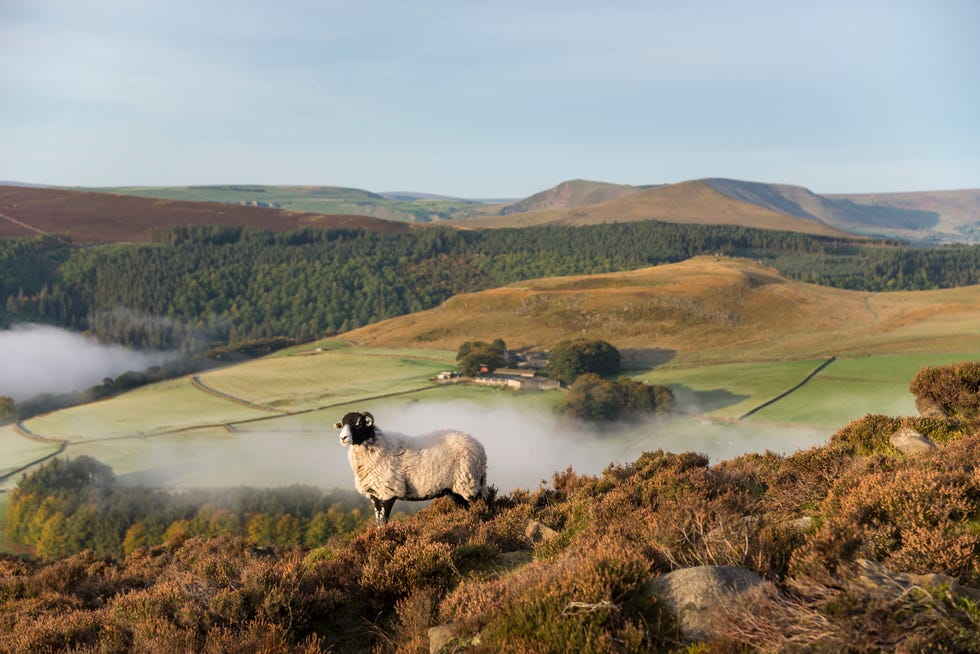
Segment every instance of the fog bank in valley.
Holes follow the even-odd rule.
[[[20,402],[44,393],[57,394],[79,391],[101,383],[107,377],[115,377],[128,371],[139,371],[162,363],[173,356],[169,353],[136,351],[119,345],[106,345],[91,337],[52,326],[33,324],[21,324],[0,332],[0,396],[6,396]]]

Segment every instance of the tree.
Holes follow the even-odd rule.
[[[506,353],[506,345],[502,339],[498,338],[491,343],[480,341],[467,341],[461,345],[456,358],[460,372],[463,376],[472,376],[482,373],[491,373],[497,368],[505,366],[507,362]]]
[[[657,385],[650,385],[624,377],[614,381],[602,378],[594,373],[586,373],[579,376],[571,386],[567,395],[560,407],[564,415],[592,422],[636,419],[646,414],[665,413],[673,407],[673,394],[669,387]]]
[[[14,402],[10,397],[4,396],[0,396],[0,423],[11,419],[14,415]]]
[[[549,353],[549,369],[552,377],[569,384],[573,383],[581,374],[592,373],[604,377],[615,375],[621,371],[621,360],[619,351],[608,342],[601,340],[577,339],[562,341],[556,344]]]

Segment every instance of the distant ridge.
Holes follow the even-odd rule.
[[[143,242],[151,240],[154,231],[166,226],[214,225],[252,227],[281,232],[310,227],[356,227],[380,231],[406,231],[409,224],[356,215],[329,215],[288,211],[272,208],[159,199],[52,188],[40,188],[17,186],[0,186],[0,238],[32,236],[39,234],[67,235],[74,243]]]
[[[942,234],[951,235],[954,240],[967,240],[980,243],[980,189],[963,189],[958,190],[893,193],[826,195],[831,199],[848,201],[859,204],[876,207],[888,207],[896,209],[933,212],[939,216],[939,224],[932,230]]]
[[[704,179],[709,186],[729,197],[791,215],[816,220],[845,231],[874,234],[927,231],[937,226],[939,222],[939,214],[933,211],[861,204],[845,198],[832,198],[818,195],[803,187],[779,184],[767,184],[719,178]]]
[[[597,204],[618,198],[639,191],[638,187],[577,179],[563,182],[556,186],[503,207],[498,211],[499,215],[507,215],[532,211],[578,207]]]
[[[553,224],[576,225],[653,220],[665,222],[701,224],[725,224],[764,229],[841,236],[843,232],[816,219],[785,213],[769,207],[731,197],[716,190],[704,181],[690,181],[641,189],[637,188],[632,192],[602,203],[570,208],[533,211],[502,216],[471,219],[462,224],[471,227],[493,228]]]

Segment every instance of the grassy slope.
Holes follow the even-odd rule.
[[[568,209],[537,211],[490,218],[479,218],[468,221],[465,226],[491,228],[554,224],[584,225],[613,222],[628,222],[654,219],[666,222],[705,224],[730,224],[769,229],[838,236],[842,233],[817,221],[791,216],[762,207],[732,199],[716,191],[700,180],[646,189],[600,204]]]
[[[870,294],[792,282],[775,271],[744,260],[699,257],[680,263],[621,273],[528,281],[495,290],[456,296],[435,309],[377,323],[348,333],[347,337],[359,344],[386,347],[421,346],[455,350],[465,340],[503,337],[511,347],[549,347],[560,339],[580,336],[605,338],[621,349],[637,348],[641,361],[646,355],[674,365],[855,356],[876,353],[970,351],[977,346],[975,325],[980,324],[980,286],[936,291]]]

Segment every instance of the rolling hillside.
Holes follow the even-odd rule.
[[[980,241],[980,189],[964,190],[900,193],[836,195],[824,196],[833,200],[843,200],[879,208],[888,208],[916,212],[929,212],[938,216],[938,223],[932,227],[934,231],[956,240]]]
[[[577,179],[564,182],[556,186],[528,197],[520,201],[505,206],[498,211],[499,216],[533,211],[572,208],[602,203],[640,191],[638,187]]]
[[[41,234],[68,235],[74,243],[149,241],[154,230],[166,226],[182,226],[199,224],[254,227],[279,232],[308,227],[356,227],[381,231],[405,231],[409,225],[358,215],[329,215],[285,211],[281,209],[135,197],[60,189],[0,186],[0,239]]]
[[[343,335],[357,344],[388,347],[421,345],[454,350],[465,340],[503,337],[510,347],[548,347],[562,338],[586,337],[606,339],[620,347],[647,350],[650,357],[672,357],[676,363],[744,360],[749,352],[754,360],[857,355],[876,353],[964,351],[977,346],[976,325],[980,323],[980,287],[915,292],[873,293],[841,290],[791,281],[772,270],[747,260],[699,257],[680,263],[615,274],[542,279],[478,293],[458,295],[434,309],[373,324]]]
[[[496,217],[478,218],[466,221],[466,227],[516,227],[551,224],[575,225],[652,220],[677,223],[722,224],[824,235],[841,235],[842,232],[815,219],[787,214],[773,208],[732,198],[713,188],[705,181],[691,181],[644,189],[598,204],[567,209],[556,209],[533,211]]]
[[[851,233],[894,237],[921,238],[936,228],[939,222],[939,214],[935,211],[922,208],[904,208],[892,205],[860,203],[848,198],[834,198],[818,195],[803,187],[778,184],[765,184],[727,179],[706,179],[704,183],[728,197],[798,217],[812,219]]]
[[[820,195],[800,186],[754,182],[719,178],[709,178],[664,185],[634,186],[576,179],[570,180],[515,202],[492,203],[415,192],[375,193],[359,189],[324,186],[225,185],[165,187],[114,187],[83,190],[103,195],[102,200],[91,196],[83,204],[103,206],[100,214],[132,211],[125,203],[113,207],[109,197],[156,199],[155,211],[188,212],[187,208],[159,201],[220,203],[236,209],[203,209],[218,214],[212,220],[224,225],[244,220],[242,210],[255,208],[303,214],[293,222],[317,224],[316,215],[338,216],[349,223],[352,216],[369,216],[384,220],[422,224],[451,222],[464,229],[518,227],[548,224],[581,225],[649,220],[678,223],[721,224],[826,235],[849,235],[906,240],[921,243],[980,242],[980,190],[874,194]],[[0,228],[0,237],[49,231],[17,216],[12,210]],[[0,185],[0,196],[35,191],[57,194],[59,189]],[[57,196],[49,195],[51,207],[40,208],[41,195],[31,197],[37,212],[60,210]],[[90,214],[104,224],[90,229],[96,235],[114,221],[112,217]],[[254,213],[248,219],[264,225],[276,221]],[[115,218],[115,229],[125,221]],[[67,221],[80,225],[77,216]]]
[[[317,214],[346,214],[365,215],[386,220],[413,222],[430,222],[490,213],[494,210],[488,203],[436,195],[405,192],[395,193],[375,193],[361,189],[330,186],[293,186],[243,184],[237,185],[182,186],[164,187],[110,187],[87,190],[134,196],[176,200],[203,201],[249,206],[257,206]]]

